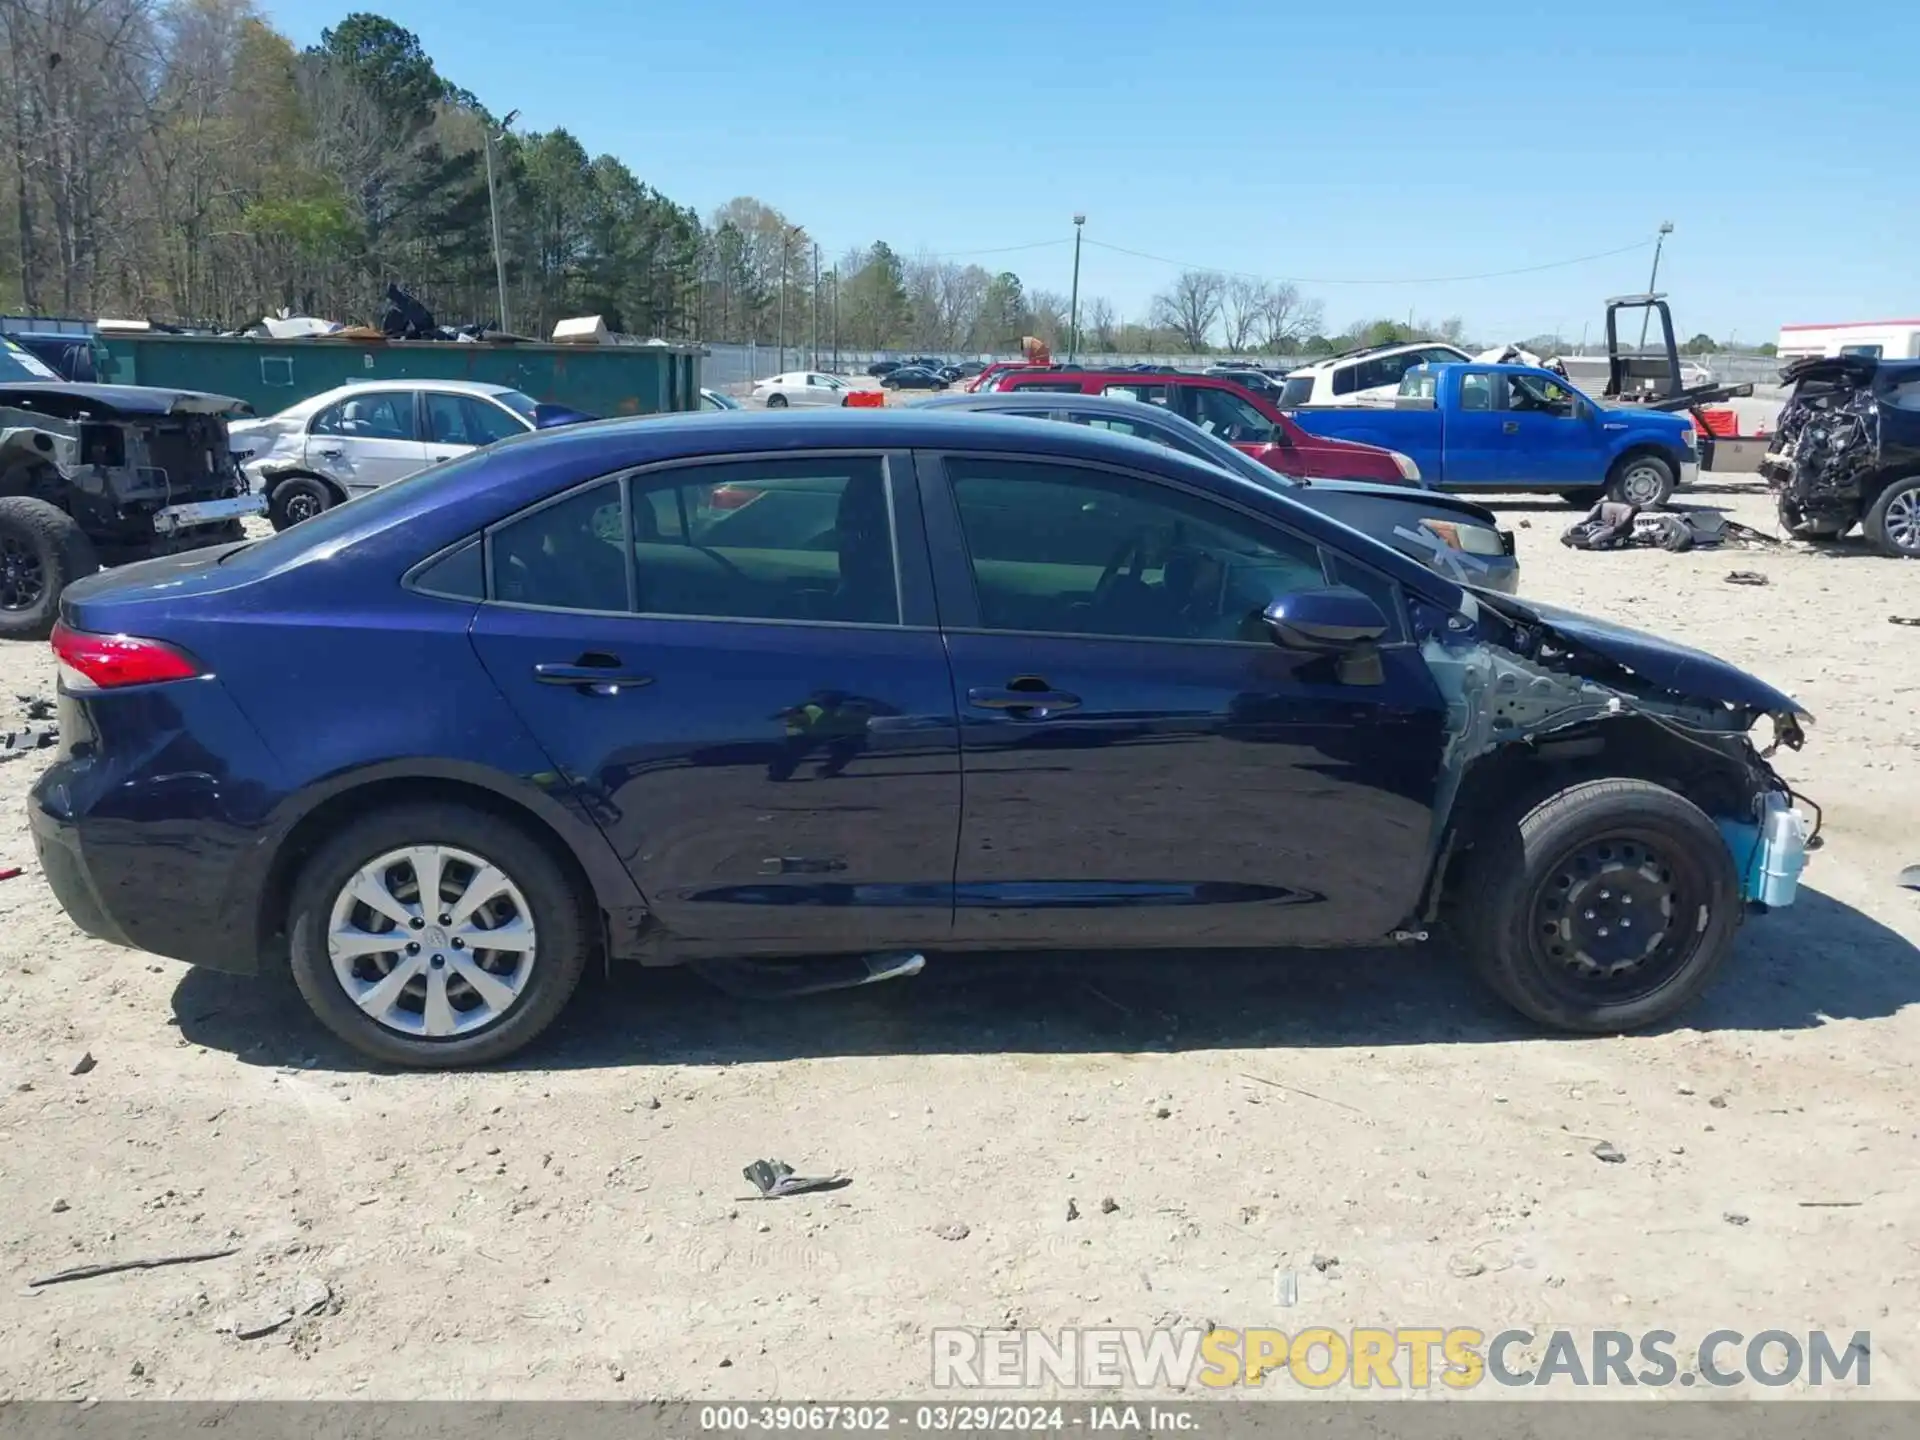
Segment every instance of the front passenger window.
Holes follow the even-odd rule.
[[[945,463],[971,563],[981,624],[993,630],[1138,638],[1267,642],[1262,612],[1277,596],[1326,584],[1318,553],[1310,544],[1176,488],[1099,469],[1012,460],[954,457]]]

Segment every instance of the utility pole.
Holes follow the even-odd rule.
[[[490,128],[486,135],[484,148],[489,200],[492,238],[496,272],[498,314],[498,328],[503,333],[509,331],[506,279],[493,155],[494,146],[497,141],[505,138],[518,114],[518,109],[509,112],[501,122],[497,135]]]
[[[831,273],[831,315],[833,362],[833,370],[837,375],[840,371],[839,337],[838,332],[838,268],[836,264]]]
[[[786,358],[787,354],[786,331],[787,300],[791,245],[794,237],[802,227],[796,224],[783,234],[781,250],[782,261],[778,329],[779,363],[777,373],[786,374]]]
[[[820,343],[819,269],[820,251],[816,241],[813,245],[812,310],[812,348],[811,367],[817,371],[819,367]]]
[[[1082,232],[1086,217],[1084,213],[1076,213],[1073,217],[1075,228],[1075,240],[1073,274],[1070,307],[1070,329],[1068,363],[1072,363],[1077,359],[1078,331],[1077,314]]]
[[[1675,230],[1672,221],[1663,221],[1659,227],[1656,238],[1656,249],[1648,285],[1648,294],[1654,293],[1657,287],[1657,278],[1664,238]],[[1639,346],[1640,351],[1644,351],[1648,326],[1651,314],[1651,304],[1643,310],[1643,320]]]

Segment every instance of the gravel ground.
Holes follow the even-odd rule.
[[[593,978],[551,1039],[511,1070],[440,1077],[370,1071],[307,1019],[287,985],[200,973],[81,937],[40,880],[21,816],[35,760],[0,764],[0,864],[27,867],[0,890],[0,1210],[12,1217],[0,1242],[0,1397],[840,1397],[925,1394],[937,1324],[1505,1325],[1675,1330],[1680,1355],[1711,1328],[1872,1331],[1872,1394],[1920,1393],[1920,1126],[1913,1058],[1920,1045],[1920,897],[1892,883],[1920,854],[1920,631],[1887,620],[1920,612],[1920,570],[1861,551],[1577,554],[1556,545],[1565,507],[1516,501],[1526,593],[1674,634],[1750,667],[1804,699],[1819,721],[1784,773],[1825,807],[1827,838],[1793,910],[1747,925],[1725,977],[1679,1028],[1641,1037],[1573,1040],[1533,1034],[1438,954],[998,957],[936,965],[916,980],[771,1008],[721,999],[673,972]],[[759,1155],[853,1178],[832,1195],[748,1204],[739,1167]],[[15,728],[14,693],[52,693],[44,646],[0,646],[0,728]],[[233,1248],[230,1257],[29,1290],[26,1281],[72,1265]],[[1755,487],[1733,484],[1688,497],[1764,525],[1770,512]],[[1299,1273],[1297,1305],[1275,1308],[1275,1269]],[[1726,584],[1731,569],[1765,573],[1765,589]]]

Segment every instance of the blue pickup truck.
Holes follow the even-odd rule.
[[[1448,491],[1551,491],[1584,506],[1604,496],[1644,506],[1663,505],[1677,487],[1696,481],[1699,467],[1693,423],[1688,417],[1639,407],[1600,406],[1551,371],[1526,366],[1463,363],[1421,366],[1407,372],[1393,405],[1379,408],[1303,407],[1288,412],[1304,430],[1327,437],[1363,442],[1403,452],[1417,463],[1424,486]]]

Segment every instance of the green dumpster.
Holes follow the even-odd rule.
[[[138,332],[102,334],[114,362],[113,380],[118,383],[198,390],[245,399],[259,414],[270,414],[347,382],[399,379],[439,379],[493,383],[517,389],[538,400],[605,417],[696,410],[699,404],[701,346],[672,344],[610,345],[501,344],[434,341],[375,341],[329,337],[283,340]]]

